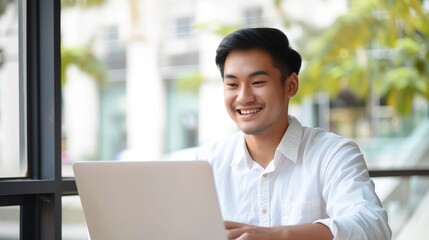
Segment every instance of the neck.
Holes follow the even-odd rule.
[[[276,149],[286,131],[288,124],[284,127],[284,131],[280,131],[273,133],[266,133],[258,135],[254,135],[246,134],[245,137],[246,145],[250,155],[254,161],[261,165],[265,169],[273,159],[275,154]]]

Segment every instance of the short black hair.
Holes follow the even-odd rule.
[[[224,77],[224,66],[227,55],[234,50],[239,50],[260,49],[266,51],[272,58],[274,67],[276,67],[281,73],[283,81],[294,72],[298,75],[301,65],[301,57],[299,53],[290,47],[289,41],[286,35],[280,30],[273,28],[243,28],[245,29],[240,29],[226,36],[220,43],[216,51],[216,55],[215,62],[220,71],[222,78]]]

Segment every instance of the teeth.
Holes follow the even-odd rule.
[[[240,114],[245,115],[255,113],[260,111],[260,109],[253,109],[251,110],[240,110]]]

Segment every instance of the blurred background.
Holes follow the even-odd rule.
[[[171,159],[186,160],[193,159],[195,146],[227,136],[238,130],[224,109],[222,81],[214,62],[215,51],[223,36],[241,27],[275,27],[285,31],[292,45],[304,57],[298,95],[291,104],[290,114],[295,115],[304,125],[321,127],[357,141],[363,152],[370,170],[391,169],[429,169],[429,0],[151,0],[62,0],[61,16],[62,146],[62,176],[72,177],[71,164],[75,161],[125,160],[136,161]],[[0,178],[26,176],[25,96],[25,82],[22,78],[26,68],[20,68],[25,60],[20,14],[23,0],[0,0]],[[396,239],[423,239],[423,234],[412,237],[429,217],[429,178],[425,176],[374,178],[376,190],[389,214],[389,221]],[[63,197],[63,239],[87,239],[86,225],[78,197]],[[19,228],[17,207],[1,207],[0,212],[0,239],[18,239]]]

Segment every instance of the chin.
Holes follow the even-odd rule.
[[[241,131],[248,135],[261,135],[264,131],[264,129],[245,129],[241,128]]]
[[[257,126],[238,126],[241,131],[248,135],[255,135],[255,136],[265,134],[270,128],[271,130],[272,124],[265,124],[267,125]]]

